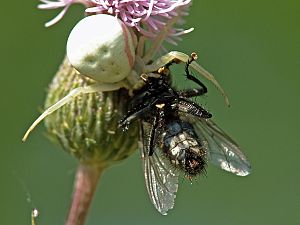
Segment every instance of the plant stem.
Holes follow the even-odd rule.
[[[103,167],[92,166],[94,165],[79,164],[76,174],[76,178],[74,186],[72,201],[68,217],[65,225],[84,225],[85,221],[89,208],[91,202],[99,179],[103,171]]]

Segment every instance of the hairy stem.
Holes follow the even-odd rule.
[[[98,181],[103,171],[102,167],[93,166],[93,165],[80,164],[77,170],[76,175],[76,180],[75,180],[73,196],[71,205],[68,217],[65,225],[84,225],[85,221],[91,201],[92,201],[93,195],[97,186]]]

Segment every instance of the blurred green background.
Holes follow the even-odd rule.
[[[122,163],[106,171],[100,183],[87,220],[88,225],[100,224],[113,225],[163,224],[178,225],[182,224],[229,225],[265,225],[300,224],[300,162],[300,131],[299,106],[300,88],[300,2],[291,0],[240,1],[236,0],[219,1],[207,0],[194,0],[185,28],[195,27],[195,31],[185,37],[174,49],[189,53],[195,50],[199,56],[198,62],[215,75],[226,91],[231,101],[231,107],[227,109],[220,94],[209,84],[209,95],[201,101],[213,114],[218,124],[240,143],[253,166],[253,173],[245,178],[239,178],[209,165],[207,177],[202,177],[191,185],[187,180],[181,179],[175,207],[167,216],[162,216],[154,209],[147,196],[138,152]],[[36,225],[63,225],[67,213],[73,186],[73,179],[77,164],[75,160],[48,141],[44,134],[46,129],[40,125],[25,144],[21,144],[21,138],[27,128],[37,116],[45,98],[46,89],[64,56],[66,39],[72,27],[82,16],[82,6],[73,6],[62,21],[49,29],[43,28],[43,23],[51,19],[58,11],[43,11],[36,9],[38,1],[3,1],[1,5],[0,23],[1,27],[0,43],[1,65],[1,134],[0,169],[1,173],[0,196],[0,225],[29,225],[31,208],[36,207],[41,211]]]

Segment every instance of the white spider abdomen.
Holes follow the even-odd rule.
[[[104,14],[98,14],[96,15],[88,16],[83,19],[74,27],[69,36],[67,43],[67,55],[70,62],[75,69],[81,74],[89,77],[99,82],[110,83],[118,82],[122,80],[127,76],[128,76],[133,66],[135,58],[135,49],[132,36],[125,24],[120,20],[110,15]]]

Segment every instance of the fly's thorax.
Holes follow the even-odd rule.
[[[163,144],[162,148],[165,155],[175,167],[183,171],[190,176],[194,176],[199,174],[205,169],[206,163],[206,152],[204,147],[197,136],[192,126],[188,123],[183,121],[177,120],[171,120],[166,125],[166,130],[163,135]]]

